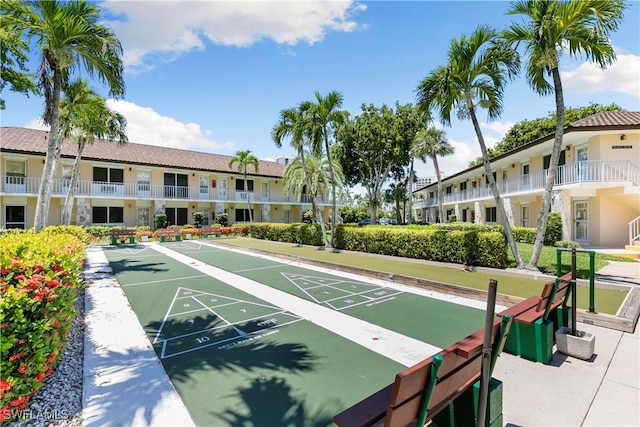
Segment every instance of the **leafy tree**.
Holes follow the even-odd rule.
[[[37,232],[46,226],[53,183],[53,179],[60,155],[62,140],[59,130],[59,106],[61,91],[70,74],[77,69],[82,68],[91,76],[108,85],[110,96],[121,97],[126,92],[123,77],[122,46],[112,31],[101,23],[101,9],[95,4],[81,0],[65,2],[42,0],[25,2],[18,0],[3,0],[0,4],[3,27],[9,29],[26,42],[21,45],[15,45],[17,56],[22,55],[28,57],[27,48],[34,39],[41,57],[39,72],[39,87],[45,99],[44,122],[51,127],[42,179],[40,185],[34,223]]]
[[[279,149],[282,145],[283,140],[290,139],[290,144],[296,151],[300,159],[300,163],[303,169],[303,175],[308,188],[312,187],[310,174],[307,170],[307,163],[305,157],[305,144],[310,146],[311,131],[309,123],[313,106],[311,102],[307,101],[300,104],[298,108],[293,108],[281,110],[279,120],[273,128],[271,134],[274,143]],[[317,221],[320,225],[322,234],[324,236],[325,244],[329,244],[326,235],[326,230],[324,218],[320,211],[317,196],[312,194],[311,200],[312,204],[312,212]],[[319,154],[321,147],[316,146],[316,154]]]
[[[16,33],[13,29],[6,25],[3,18],[2,26],[0,26],[0,94],[8,84],[10,90],[27,95],[32,93],[36,93],[37,87],[35,80],[36,75],[29,73],[25,63],[28,58],[26,52],[28,49],[26,42],[19,37],[19,33]],[[5,109],[6,105],[4,99],[0,98],[0,110]]]
[[[443,157],[455,154],[455,148],[447,141],[445,132],[434,127],[431,127],[418,131],[412,147],[412,153],[413,157],[421,159],[424,163],[428,157],[432,159],[436,175],[439,207],[439,213],[440,221],[444,221],[445,216],[443,204],[444,202],[444,197],[441,180],[441,174],[437,159],[438,156]]]
[[[366,191],[371,221],[375,224],[377,211],[381,204],[382,188],[386,181],[396,172],[400,171],[411,162],[409,156],[412,141],[417,131],[418,123],[414,108],[409,104],[404,106],[397,104],[395,111],[387,106],[378,107],[363,104],[361,108],[362,112],[352,120],[348,121],[338,134],[339,145],[337,150],[348,185],[361,184]]]
[[[489,121],[498,118],[502,112],[504,88],[508,80],[514,76],[519,69],[519,57],[516,51],[498,41],[496,31],[485,26],[480,26],[469,36],[464,35],[457,39],[452,40],[448,53],[448,62],[446,66],[441,66],[430,72],[420,83],[417,89],[418,102],[424,110],[430,111],[435,110],[443,124],[450,125],[451,110],[456,110],[459,119],[471,119],[482,152],[484,169],[501,219],[509,245],[519,268],[524,268],[525,264],[518,251],[503,203],[494,178],[486,146],[476,114],[476,107],[487,109]]]
[[[498,156],[550,134],[554,133],[557,121],[556,112],[550,112],[548,116],[529,120],[524,120],[513,125],[504,136],[501,142],[497,143],[495,147],[487,149],[491,158]],[[587,106],[573,108],[568,106],[565,110],[564,126],[603,111],[622,111],[621,107],[613,103],[608,105],[604,105],[592,103]],[[469,167],[475,166],[482,163],[482,157],[480,157],[470,163]]]
[[[405,222],[405,218],[407,203],[409,199],[406,189],[407,189],[407,181],[410,177],[406,176],[404,180],[395,181],[390,184],[389,188],[384,191],[384,201],[392,205],[393,207],[393,214],[398,222],[400,224]]]
[[[259,161],[257,157],[251,154],[251,150],[241,150],[236,152],[234,156],[229,160],[228,165],[230,168],[234,168],[235,163],[238,163],[238,172],[243,174],[244,184],[244,191],[247,195],[247,199],[250,223],[253,222],[251,206],[250,195],[248,190],[247,175],[247,170],[249,166],[253,166],[255,173],[257,173],[259,169]]]
[[[305,190],[311,195],[313,200],[317,200],[319,195],[328,193],[331,185],[331,177],[329,163],[326,157],[321,158],[308,151],[303,162],[302,157],[296,157],[288,166],[285,171],[283,178],[284,185],[283,188],[285,195],[292,194],[298,199]],[[342,186],[344,179],[340,165],[334,158],[333,172],[334,170],[334,178],[338,181],[335,185]],[[319,206],[317,203],[313,206],[316,210],[314,213],[315,217],[323,221],[321,212],[319,210]],[[323,233],[326,246],[330,243],[327,238],[326,233]]]
[[[567,53],[572,57],[583,56],[603,69],[615,61],[615,52],[610,42],[609,34],[617,29],[622,19],[625,6],[623,0],[577,0],[561,1],[521,0],[514,3],[507,13],[513,15],[522,15],[526,21],[521,23],[514,23],[504,30],[502,36],[506,42],[517,48],[523,44],[527,59],[526,75],[529,85],[540,95],[555,94],[556,114],[555,136],[537,226],[537,232],[532,256],[526,268],[536,270],[544,240],[544,235],[551,204],[552,192],[555,181],[562,147],[565,110],[562,84],[559,66],[562,54]]]
[[[74,140],[77,144],[77,152],[73,167],[68,190],[63,207],[62,218],[62,223],[68,225],[70,224],[75,192],[79,175],[80,163],[83,151],[87,143],[92,144],[96,138],[117,141],[120,146],[129,142],[126,133],[126,120],[122,114],[111,110],[107,107],[105,99],[97,95],[88,85],[87,80],[79,79],[70,84],[65,88],[64,95],[60,102],[60,126],[59,130],[62,138]]]
[[[227,213],[217,213],[215,217],[215,219],[216,223],[223,227],[224,227],[228,226],[229,222]]]
[[[346,113],[340,110],[343,102],[343,98],[342,94],[336,91],[331,91],[326,96],[322,96],[319,92],[315,92],[315,102],[312,101],[308,111],[309,117],[306,124],[308,135],[310,136],[311,148],[313,152],[318,152],[319,147],[324,146],[325,155],[327,156],[331,181],[332,209],[331,234],[331,245],[333,248],[333,241],[335,237],[335,229],[337,222],[337,182],[333,168],[333,154],[331,149],[332,141],[334,138],[336,130],[342,126],[346,119]]]

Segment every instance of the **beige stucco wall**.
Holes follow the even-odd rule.
[[[640,134],[629,134],[625,133],[625,139],[621,141],[621,134],[614,134],[594,136],[590,139],[589,150],[589,156],[590,160],[629,161],[640,167]],[[629,146],[632,148],[620,148]]]
[[[594,247],[613,248],[621,248],[628,243],[628,228],[624,226],[612,227],[611,222],[613,219],[618,224],[625,225],[640,215],[640,194],[625,194],[618,192],[604,190],[598,192],[598,198],[591,198],[589,207],[594,209],[590,213],[592,217],[589,226],[589,231],[592,238],[589,244]]]

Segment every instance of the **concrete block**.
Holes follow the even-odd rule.
[[[582,331],[578,331],[576,336],[571,335],[571,328],[565,327],[561,327],[555,334],[556,343],[558,351],[564,354],[581,359],[586,360],[591,358],[595,349],[595,335]]]

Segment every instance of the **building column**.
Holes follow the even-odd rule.
[[[562,238],[566,241],[572,240],[572,232],[573,220],[571,214],[572,209],[570,196],[562,191],[554,191],[552,194],[551,211],[560,213],[562,224]]]
[[[86,226],[90,226],[92,222],[91,213],[90,202],[88,198],[79,198],[75,197],[76,211],[76,224]]]
[[[461,213],[459,204],[456,203],[454,206],[454,214],[456,217],[456,221],[461,221]]]
[[[477,224],[484,224],[484,217],[483,206],[479,201],[474,202],[475,219],[474,223]]]

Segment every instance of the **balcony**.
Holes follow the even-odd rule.
[[[604,184],[628,184],[640,186],[640,167],[628,161],[583,161],[558,167],[554,188],[560,189],[578,185],[589,184],[599,185]],[[511,196],[519,194],[541,194],[544,189],[549,170],[535,172],[510,180],[496,182],[501,196]],[[449,194],[444,195],[444,204],[452,204],[493,198],[491,188],[487,185],[480,188],[473,188]],[[414,201],[414,208],[424,208],[438,205],[438,199],[436,197]]]

